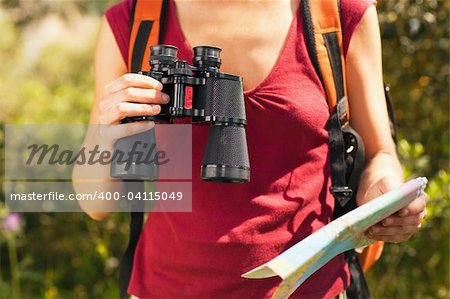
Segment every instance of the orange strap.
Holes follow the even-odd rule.
[[[150,46],[158,44],[160,32],[162,11],[164,10],[165,0],[135,0],[132,16],[133,18],[130,37],[128,63],[128,72],[136,72],[139,70],[148,71],[149,69],[148,59],[150,55]]]
[[[362,252],[358,254],[358,258],[361,265],[364,271],[367,271],[374,263],[380,259],[383,250],[384,244],[384,242],[380,241],[376,241],[375,243],[364,248]]]
[[[341,55],[342,70],[344,87],[344,94],[346,97],[345,65],[345,61],[343,53],[343,42],[338,0],[313,0],[309,2],[313,26],[314,29],[315,43],[319,66],[322,74],[324,86],[331,112],[334,112],[338,100],[337,97],[336,88],[331,64],[329,58],[325,41],[323,34],[332,32],[336,33],[340,49]],[[349,113],[347,108],[347,119],[349,119]]]

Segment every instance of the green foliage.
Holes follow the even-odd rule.
[[[378,3],[383,42],[384,73],[386,82],[392,86],[392,90],[399,130],[402,137],[412,142],[419,142],[425,146],[424,152],[431,157],[430,166],[423,175],[431,175],[444,166],[448,166],[449,148],[449,127],[448,86],[450,69],[449,64],[449,19],[450,1],[446,0],[439,1],[435,0],[424,1],[420,0],[385,0]]]
[[[26,0],[2,0],[0,6],[9,12],[13,21],[18,28],[22,28],[32,26],[50,15],[57,15],[66,20],[70,20],[74,14],[92,14],[101,15],[108,6],[117,2],[116,0],[74,1],[65,1],[43,0],[32,1]]]
[[[5,18],[0,20],[6,34],[3,42],[1,43],[3,50],[0,54],[0,60],[7,62],[0,66],[0,78],[2,85],[0,92],[0,99],[2,106],[0,113],[0,120],[4,123],[87,123],[93,88],[92,48],[94,36],[94,31],[90,28],[91,34],[87,36],[85,41],[88,46],[82,48],[77,51],[73,51],[72,45],[67,43],[52,43],[43,48],[37,60],[33,63],[29,63],[20,55],[23,45],[19,37],[19,31],[11,25],[11,21]]]
[[[368,273],[369,284],[377,298],[448,298],[450,294],[448,286],[449,280],[449,245],[448,232],[450,231],[449,222],[450,205],[449,196],[450,177],[448,169],[441,169],[431,177],[426,191],[430,198],[427,207],[427,216],[421,231],[408,242],[399,244],[386,244],[382,259]],[[402,138],[399,143],[399,154],[402,160],[406,177],[416,177],[421,175],[430,168],[430,157],[424,154],[424,146],[420,143],[411,144]]]
[[[99,18],[95,9],[96,21],[94,27],[83,22],[84,30],[83,43],[79,45],[69,37],[46,43],[44,47],[35,50],[39,53],[35,58],[26,53],[27,42],[24,38],[31,26],[39,26],[46,16],[58,14],[61,9],[69,16],[75,5],[76,11],[90,10],[93,5],[104,8],[107,3],[103,1],[61,2],[64,6],[52,1],[47,2],[58,6],[43,8],[38,3],[31,1],[6,1],[0,4],[6,6],[9,15],[0,11],[0,24],[2,31],[0,38],[0,80],[0,119],[1,123],[39,123],[60,124],[87,123],[93,94],[93,46]],[[119,259],[125,250],[128,232],[127,215],[119,213],[100,223],[94,221],[84,214],[78,213],[30,213],[21,215],[23,223],[20,231],[12,235],[0,228],[0,298],[14,298],[10,272],[11,260],[8,256],[11,249],[17,252],[18,262],[16,267],[19,274],[22,298],[116,298],[118,293],[117,277]],[[3,184],[4,146],[4,129],[0,127],[1,179]],[[4,206],[0,201],[0,223],[8,214]],[[66,17],[58,24],[70,30],[71,21]],[[29,12],[19,10],[16,5],[20,2]],[[35,15],[41,9],[45,10],[44,15]],[[4,196],[2,189],[0,197]]]
[[[449,298],[449,242],[448,238],[450,205],[449,196],[450,177],[449,170],[449,120],[448,109],[449,55],[449,31],[448,14],[450,0],[382,0],[378,5],[382,36],[385,79],[391,86],[400,133],[399,151],[405,170],[405,177],[426,176],[430,179],[427,191],[430,197],[427,216],[423,229],[408,242],[399,244],[387,244],[382,259],[367,275],[375,298]],[[0,4],[0,26],[2,30],[0,37],[0,123],[87,123],[92,99],[93,79],[92,63],[94,38],[100,14],[112,1],[49,1],[3,0]],[[9,252],[16,250],[22,298],[116,298],[118,293],[117,279],[118,261],[124,250],[128,234],[127,215],[117,213],[99,224],[81,213],[21,214],[22,222],[20,230],[12,234],[0,230],[0,293],[3,298],[10,298],[12,294]],[[66,26],[69,32],[72,24],[83,27],[84,35],[80,44],[68,33],[69,39],[58,39],[27,52],[27,34],[53,15],[63,19],[59,26]],[[9,214],[0,202],[0,222]],[[88,17],[97,21],[91,23],[78,23]],[[3,138],[0,139],[0,151],[4,149]],[[3,128],[0,128],[0,137],[4,135]],[[5,155],[0,155],[3,166]]]
[[[22,287],[23,298],[116,298],[118,293],[117,276],[119,259],[125,248],[127,232],[126,214],[116,214],[104,221],[99,223],[89,219],[83,213],[59,213],[53,214],[37,213],[23,215],[26,220],[22,230],[16,237],[16,244],[19,257],[18,271]],[[9,274],[4,266],[9,264],[8,260],[3,257],[6,238],[0,236],[0,244],[2,248],[2,277],[8,277]],[[11,298],[11,291],[3,280],[0,284],[0,292],[3,298]]]
[[[398,148],[405,172],[405,177],[426,176],[430,179],[427,190],[430,200],[427,205],[427,215],[422,230],[408,242],[400,244],[386,244],[383,257],[368,274],[369,283],[376,298],[446,298],[450,297],[449,286],[449,217],[450,209],[449,188],[450,184],[449,165],[449,92],[448,88],[449,76],[449,20],[448,15],[450,4],[449,0],[435,1],[425,1],[389,0],[379,2],[378,8],[383,42],[383,55],[385,79],[391,86],[401,140]]]

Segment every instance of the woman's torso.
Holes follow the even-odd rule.
[[[310,61],[303,37],[303,27],[297,5],[289,6],[289,2],[280,1],[278,8],[268,7],[269,2],[257,1],[250,5],[267,5],[254,20],[259,26],[240,18],[254,14],[242,10],[229,12],[223,9],[218,12],[210,7],[197,7],[194,20],[190,20],[188,8],[194,9],[193,5],[207,5],[202,1],[196,4],[185,2],[177,3],[177,7],[187,6],[177,12],[172,2],[169,7],[163,43],[178,46],[180,59],[192,60],[192,45],[212,44],[223,48],[223,71],[243,76],[247,119],[247,137],[251,168],[251,182],[247,184],[213,184],[199,180],[199,170],[208,132],[208,127],[193,126],[193,205],[191,213],[151,213],[139,242],[129,292],[141,298],[157,297],[234,298],[258,298],[270,296],[278,285],[279,279],[249,280],[241,278],[241,274],[269,260],[327,223],[331,220],[334,201],[329,191],[330,180],[329,173],[327,121],[329,114],[323,89]],[[309,278],[293,295],[305,298],[329,297],[340,293],[348,283],[349,276],[342,257],[337,257]],[[282,20],[271,20],[277,8],[283,15]],[[237,16],[232,14],[241,15],[236,23],[232,22]],[[362,14],[368,4],[357,12]]]

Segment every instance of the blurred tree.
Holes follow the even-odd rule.
[[[93,92],[93,71],[92,66],[94,41],[100,14],[111,1],[2,1],[0,5],[0,26],[2,30],[0,37],[0,107],[0,123],[87,123]],[[19,233],[13,235],[16,239],[14,243],[10,242],[11,238],[0,228],[0,298],[12,298],[14,290],[11,286],[10,263],[9,255],[11,244],[16,247],[18,262],[16,266],[22,287],[22,298],[116,298],[118,293],[117,278],[118,263],[126,245],[128,230],[127,215],[118,213],[106,221],[99,223],[80,213],[28,213],[22,215],[24,222]],[[63,26],[66,31],[82,26],[82,37],[66,32],[62,33],[73,35],[68,38],[61,36],[48,42],[37,53],[36,59],[25,59],[24,49],[29,41],[25,38],[30,30],[38,31],[48,19],[53,17],[61,21],[56,25]],[[96,22],[80,22],[80,17],[74,17],[75,13],[85,14],[81,20],[88,18],[95,18]],[[3,203],[0,202],[0,220],[8,216]],[[74,48],[72,38],[85,41]],[[4,148],[4,139],[0,138],[0,153]],[[0,168],[2,186],[4,167]],[[0,127],[0,137],[4,136],[4,130]],[[0,163],[4,166],[4,157],[2,153]],[[1,199],[5,195],[1,189]],[[40,36],[41,41],[47,36]]]
[[[7,11],[15,25],[20,29],[37,23],[50,15],[55,14],[66,20],[70,20],[73,15],[77,13],[84,14],[92,14],[101,15],[109,5],[119,2],[116,0],[104,0],[82,1],[66,1],[44,0],[31,1],[27,0],[1,0],[0,5]]]
[[[448,166],[449,148],[449,114],[448,103],[449,95],[448,91],[449,75],[449,17],[450,1],[446,0],[384,0],[379,2],[378,8],[383,40],[383,51],[385,79],[392,87],[392,91],[396,107],[396,113],[401,137],[405,138],[411,142],[419,142],[425,145],[425,153],[431,157],[429,169],[424,169],[424,174],[429,176],[434,174],[444,165]]]
[[[405,177],[425,175],[431,179],[427,191],[430,196],[426,223],[421,232],[406,243],[398,244],[388,244],[383,254],[383,259],[367,274],[376,298],[449,298],[449,215],[450,211],[449,192],[449,85],[449,0],[386,0],[378,2],[378,7],[383,43],[383,55],[385,79],[390,83],[394,100],[401,141],[399,145],[399,151],[405,170]]]

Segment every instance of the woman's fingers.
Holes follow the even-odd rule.
[[[413,225],[419,225],[425,217],[426,215],[426,210],[423,210],[422,212],[418,214],[401,217],[396,214],[389,217],[385,219],[381,222],[381,225],[386,227],[389,226],[401,226],[406,225],[404,226]]]
[[[407,206],[399,211],[398,214],[400,216],[414,215],[419,214],[423,211],[425,210],[428,197],[426,193],[423,194],[423,195],[417,198]]]
[[[170,100],[168,95],[162,92],[163,85],[155,79],[144,75],[127,73],[123,75],[105,87],[102,98],[99,104],[99,114],[100,124],[117,124],[121,119],[132,116],[151,116],[160,113],[161,109],[160,104],[167,104]]]
[[[111,141],[115,141],[121,138],[133,135],[152,129],[154,126],[154,122],[148,121],[141,121],[137,122],[132,122],[123,124],[108,126],[101,126],[101,130],[100,133],[102,138]]]
[[[388,242],[400,242],[408,240],[412,235],[418,231],[421,226],[422,221],[426,215],[426,207],[427,195],[423,194],[415,199],[408,205],[395,214],[390,216],[368,229],[365,234],[368,238]],[[374,198],[391,190],[398,186],[400,182],[390,177],[384,177],[384,178],[371,185],[366,192],[364,200],[367,202]]]
[[[115,93],[123,89],[130,87],[144,88],[151,89],[155,89],[161,91],[163,87],[162,83],[155,79],[151,77],[139,74],[127,73],[118,78],[109,84],[105,86],[104,90],[104,94],[110,94]]]
[[[155,89],[148,89],[129,87],[113,94],[106,100],[101,101],[99,105],[101,110],[106,111],[112,107],[117,105],[122,102],[138,103],[147,104],[167,104],[169,101],[169,96],[159,90]]]
[[[412,235],[413,234],[404,234],[402,235],[388,236],[384,236],[368,237],[374,240],[387,242],[396,243],[404,242],[410,239]]]
[[[399,216],[396,214],[389,217],[385,219],[381,222],[373,226],[366,231],[366,236],[371,239],[382,241],[391,242],[400,242],[408,240],[410,237],[420,229],[423,220],[426,215],[425,207],[418,214],[406,216]]]
[[[122,102],[114,106],[113,106],[106,110],[100,116],[100,120],[101,124],[111,124],[118,123],[118,121],[127,117],[140,116],[151,116],[159,114],[161,110],[161,106],[156,104],[142,104],[134,103]]]
[[[401,185],[401,181],[397,178],[392,176],[385,176],[380,179],[368,187],[362,199],[358,204],[359,205],[369,202],[373,199],[396,188]]]
[[[418,231],[421,225],[419,223],[418,225],[404,226],[395,226],[385,227],[381,225],[376,225],[371,227],[366,233],[367,236],[373,239],[378,239],[378,237],[384,237],[389,236],[394,237],[400,235],[413,234]]]

